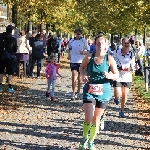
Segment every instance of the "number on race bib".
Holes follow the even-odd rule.
[[[103,84],[89,84],[89,88],[88,92],[95,95],[103,95]]]

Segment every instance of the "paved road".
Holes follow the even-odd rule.
[[[56,93],[56,99],[53,103],[47,98],[45,97],[46,81],[45,79],[36,79],[31,82],[31,86],[29,90],[18,93],[18,102],[22,107],[15,111],[10,113],[6,113],[0,114],[0,149],[3,150],[74,150],[78,149],[79,142],[82,137],[82,126],[83,118],[82,101],[80,100],[70,101],[71,87],[71,81],[70,79],[71,75],[69,70],[62,69],[61,73],[62,72],[65,77],[61,82],[58,78],[57,82]],[[127,108],[125,109],[127,117],[123,119],[118,117],[119,106],[114,105],[113,100],[109,105],[108,110],[106,115],[105,128],[97,137],[96,146],[98,150],[139,150],[150,149],[149,142],[141,135],[136,131],[143,125],[138,125],[137,123],[140,119],[135,118],[134,116],[137,111],[135,108],[134,100],[132,99],[132,95],[130,92],[129,96],[129,100],[127,104]],[[25,85],[27,81],[23,81]]]

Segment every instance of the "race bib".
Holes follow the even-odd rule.
[[[89,88],[88,93],[90,93],[96,95],[103,95],[103,84],[89,84]]]

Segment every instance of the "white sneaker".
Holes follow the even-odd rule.
[[[75,100],[75,93],[72,93],[71,100]]]
[[[104,130],[104,119],[101,119],[100,122],[100,130]]]
[[[97,132],[98,135],[100,131],[100,130],[104,130],[104,119],[100,119],[99,129],[98,127]]]
[[[76,92],[74,96],[76,100],[80,100],[80,93],[78,93]]]

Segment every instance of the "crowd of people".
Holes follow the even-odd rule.
[[[40,72],[42,71],[43,61],[46,53],[48,56],[46,68],[44,74],[47,79],[47,84],[46,97],[50,97],[51,101],[53,101],[55,97],[55,88],[57,76],[58,74],[62,79],[62,76],[59,72],[59,63],[61,63],[61,58],[68,47],[68,60],[70,60],[70,68],[72,75],[72,91],[71,100],[80,99],[81,97],[81,86],[84,82],[83,93],[83,108],[85,116],[83,123],[83,139],[78,147],[82,150],[87,149],[87,145],[90,150],[95,150],[94,142],[96,135],[99,131],[99,126],[104,130],[104,118],[107,106],[113,95],[114,95],[114,102],[117,106],[121,103],[119,114],[121,118],[125,117],[124,109],[128,98],[127,96],[132,84],[132,75],[135,71],[135,75],[143,76],[144,74],[143,62],[149,61],[150,46],[146,51],[142,43],[138,40],[134,41],[126,37],[118,41],[118,44],[115,49],[111,51],[108,40],[103,32],[99,32],[95,37],[88,39],[83,38],[82,34],[82,30],[78,28],[74,31],[75,37],[69,40],[66,38],[62,39],[60,35],[56,36],[49,34],[47,39],[44,33],[37,34],[35,30],[28,39],[24,31],[16,31],[14,35],[12,33],[14,27],[10,25],[6,27],[6,32],[1,34],[0,35],[0,91],[3,91],[2,83],[4,74],[8,74],[8,92],[14,92],[11,82],[14,70],[19,78],[20,76],[20,63],[24,63],[24,74],[30,77],[34,77],[34,73],[33,70],[36,62],[37,64],[37,78],[40,78]],[[112,93],[112,86],[114,89],[114,93]],[[50,90],[51,84],[52,86],[52,90]]]

